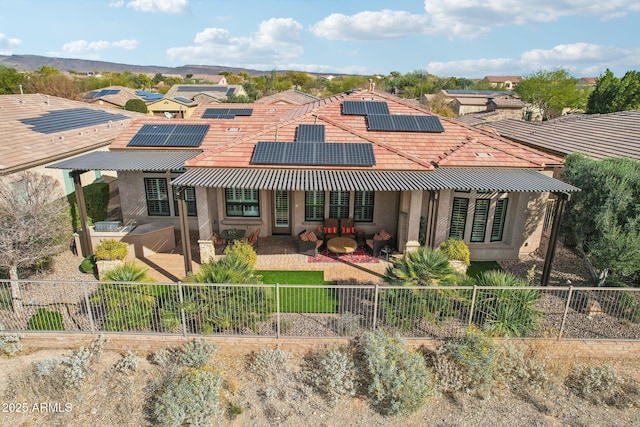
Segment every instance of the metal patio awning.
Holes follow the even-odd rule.
[[[432,171],[324,170],[234,168],[192,168],[172,181],[172,185],[210,187],[229,187],[274,190],[306,191],[386,191],[451,189],[511,192],[574,192],[580,189],[533,170],[508,169],[438,168]]]
[[[81,156],[64,160],[48,166],[47,168],[77,170],[102,170],[125,171],[152,171],[183,170],[185,161],[193,158],[202,152],[194,150],[188,151],[148,151],[102,151],[89,153]]]

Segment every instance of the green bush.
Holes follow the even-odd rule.
[[[440,244],[440,250],[446,254],[451,260],[456,260],[464,262],[466,266],[470,265],[470,251],[468,245],[464,241],[457,239],[450,238]]]
[[[7,285],[5,284],[0,284],[0,310],[12,310],[12,302],[11,293]]]
[[[155,425],[164,426],[177,426],[190,425],[197,426],[212,425],[217,418],[222,416],[224,412],[221,405],[219,395],[221,382],[221,378],[210,372],[200,369],[194,369],[180,376],[170,380],[156,398],[153,411],[156,421]]]
[[[452,339],[439,348],[434,354],[432,359],[437,381],[443,391],[451,392],[458,391],[486,393],[496,381],[497,353],[494,345],[484,334],[470,329],[464,336]]]
[[[147,276],[148,268],[137,266],[132,262],[117,266],[110,270],[103,276],[102,280],[110,282],[151,282],[154,280]]]
[[[252,269],[253,269],[257,260],[257,255],[253,247],[249,243],[244,240],[239,240],[232,245],[228,246],[225,251],[225,255],[228,256],[237,257],[243,261]]]
[[[95,249],[95,255],[98,260],[123,260],[127,256],[128,246],[126,243],[112,239],[104,239]]]
[[[496,336],[508,336],[523,337],[538,325],[540,313],[536,308],[536,304],[540,298],[540,291],[529,289],[516,290],[506,289],[482,289],[486,287],[526,287],[527,283],[506,272],[492,270],[483,272],[477,279],[478,289],[476,295],[476,301],[474,315],[474,321],[480,325],[486,332]]]
[[[96,268],[96,260],[95,255],[90,255],[86,257],[85,257],[81,263],[79,268],[82,272],[87,273],[94,273]]]
[[[368,398],[373,399],[375,405],[380,412],[385,415],[393,415],[408,414],[416,411],[422,407],[433,390],[432,376],[421,355],[413,351],[406,349],[404,341],[399,337],[391,337],[380,331],[365,333],[360,339],[358,347],[359,361],[363,382],[367,389]]]
[[[132,111],[146,114],[148,111],[146,104],[143,100],[139,99],[128,99],[125,104],[124,109],[128,111]]]
[[[64,327],[61,313],[57,311],[50,311],[44,308],[38,308],[35,314],[29,318],[27,325],[27,330],[64,330]]]
[[[95,221],[102,221],[107,219],[108,215],[109,191],[109,184],[102,182],[96,182],[83,187],[83,191],[89,224],[91,225]],[[81,229],[80,221],[75,192],[67,196],[71,208],[72,224],[75,231]]]

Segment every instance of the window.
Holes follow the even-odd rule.
[[[508,199],[504,198],[497,200],[496,204],[495,211],[491,233],[490,242],[501,241],[503,238],[503,233],[506,219],[506,215],[508,203]]]
[[[305,221],[324,221],[324,213],[325,195],[323,191],[305,191]]]
[[[345,218],[349,217],[349,204],[350,196],[349,192],[345,191],[331,191],[330,194],[330,198],[329,217],[334,218]]]
[[[475,203],[475,207],[470,240],[472,242],[484,242],[486,230],[489,208],[490,203],[491,199],[476,199]]]
[[[466,223],[467,211],[469,200],[468,198],[462,198],[454,197],[453,204],[451,222],[449,237],[452,238],[463,240],[464,236]]]
[[[195,187],[185,187],[184,192],[187,212],[187,216],[197,216],[197,211],[195,193]],[[178,202],[178,198],[179,200],[177,189],[174,193],[174,215],[179,216]]]
[[[355,191],[354,220],[358,222],[373,222],[374,198],[374,191]]]
[[[166,178],[144,178],[145,189],[148,215],[151,216],[170,216],[167,182]]]
[[[226,215],[230,217],[260,217],[259,200],[259,191],[254,189],[227,188],[225,191]]]

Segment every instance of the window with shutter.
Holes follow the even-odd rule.
[[[195,195],[195,187],[186,187],[184,190],[187,213],[188,216],[197,216],[197,211]],[[179,197],[178,196],[177,191],[174,191],[174,215],[179,216],[178,205],[178,201]]]
[[[463,240],[465,231],[467,214],[469,199],[465,198],[454,197],[452,211],[450,230],[449,237],[452,238]]]
[[[355,191],[354,210],[354,220],[358,222],[373,222],[374,198],[374,191]]]
[[[484,242],[485,238],[489,207],[490,203],[490,199],[476,199],[470,241],[473,242]]]
[[[324,221],[324,215],[325,195],[323,191],[305,191],[305,221]]]
[[[491,233],[490,242],[501,241],[503,238],[503,233],[506,219],[506,215],[508,203],[508,199],[504,198],[502,199],[498,199],[496,203],[495,211]]]
[[[166,178],[144,178],[145,189],[147,208],[149,216],[169,216],[170,214],[168,193],[167,182]]]
[[[259,191],[255,189],[226,188],[225,191],[226,215],[229,217],[260,217],[259,198]]]
[[[334,218],[345,218],[349,217],[349,207],[350,195],[348,191],[331,191],[330,194],[330,198],[329,217]]]

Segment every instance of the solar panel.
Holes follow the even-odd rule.
[[[168,125],[162,124],[153,125],[147,124],[140,129],[127,145],[128,146],[176,147],[197,147],[201,145],[204,138],[209,129],[209,125],[195,125],[191,124],[187,125],[175,124]]]
[[[300,124],[297,129],[296,140],[298,142],[325,142],[325,129],[324,125],[312,124]]]
[[[373,131],[392,131],[415,132],[422,132],[437,133],[444,132],[441,122],[437,116],[400,115],[384,115],[372,114],[367,116],[368,126],[368,130]]]
[[[294,165],[339,166],[372,166],[376,164],[372,143],[328,143],[312,142],[301,144],[286,142],[258,142],[255,147],[251,162],[253,164]]]
[[[85,108],[74,108],[76,109],[59,110],[45,113],[37,117],[19,120],[24,124],[32,127],[31,130],[40,133],[49,134],[104,124],[114,121],[119,121],[131,118],[121,114],[116,114],[104,111]]]
[[[342,105],[342,115],[357,115],[380,114],[389,114],[388,106],[386,102],[382,101],[344,101]]]
[[[208,119],[232,119],[236,116],[251,116],[253,109],[249,108],[236,109],[234,108],[206,108],[201,118]]]
[[[193,102],[192,100],[184,97],[175,97],[174,99],[180,102],[186,103],[190,103]]]
[[[234,94],[235,90],[234,88],[229,88],[226,93],[226,95],[227,97],[233,94]]]
[[[227,87],[216,87],[211,85],[207,86],[197,85],[181,85],[177,87],[177,92],[202,92],[221,91],[225,91],[226,93]]]

